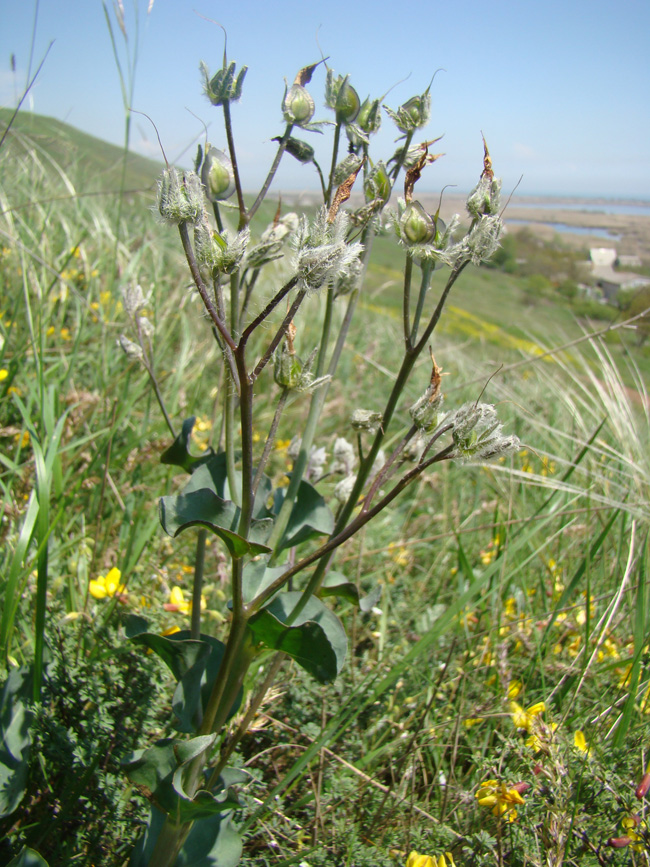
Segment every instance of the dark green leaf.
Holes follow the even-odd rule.
[[[212,747],[217,735],[209,735],[182,741],[170,738],[159,741],[146,750],[140,751],[123,764],[128,777],[138,790],[160,810],[174,818],[179,823],[200,819],[219,813],[231,810],[239,805],[236,797],[220,784],[215,795],[204,789],[199,789],[192,800],[188,797],[182,786],[183,771],[190,762]]]
[[[355,605],[359,604],[359,596],[358,587],[347,580],[346,576],[341,573],[332,571],[327,574],[322,585],[318,595],[322,598],[332,596],[346,599]]]
[[[297,545],[311,538],[321,535],[329,535],[334,527],[334,518],[324,499],[312,485],[303,480],[300,484],[297,497],[292,509],[286,530],[278,547],[278,551]],[[275,509],[277,514],[284,498],[284,492],[276,492],[276,498]]]
[[[37,852],[30,848],[24,847],[18,856],[14,858],[8,863],[7,867],[48,867],[48,862]]]
[[[176,438],[171,446],[163,452],[160,459],[163,464],[179,466],[187,472],[192,473],[195,468],[207,462],[214,455],[211,448],[208,453],[197,457],[192,455],[189,450],[191,435],[196,419],[195,417],[190,417],[183,422],[181,431]]]
[[[342,668],[347,650],[347,638],[341,622],[319,599],[312,597],[290,627],[285,623],[303,594],[297,591],[279,594],[263,609],[249,621],[249,627],[257,640],[272,649],[284,651],[319,682],[325,683],[334,679]]]
[[[175,862],[174,867],[236,867],[240,861],[242,850],[242,841],[232,821],[232,811],[228,811],[197,822],[193,826]],[[129,867],[150,867],[150,861],[156,841],[165,821],[164,815],[153,807],[145,834],[129,863]]]
[[[258,560],[249,562],[244,566],[243,573],[243,598],[245,603],[249,603],[258,595],[278,578],[286,571],[287,566],[268,567],[268,558],[261,558]]]
[[[223,500],[209,489],[205,489],[164,497],[160,501],[160,520],[165,532],[174,537],[184,530],[192,526],[203,526],[212,531],[224,541],[232,557],[239,558],[249,554],[254,554],[271,551],[267,545],[255,540],[268,537],[273,524],[269,519],[252,523],[249,542],[232,529],[238,524],[240,510],[232,501]]]
[[[177,720],[175,726],[178,730],[193,734],[199,727],[211,692],[212,686],[217,676],[225,650],[225,645],[213,636],[202,635],[200,640],[190,639],[190,632],[186,629],[166,637],[151,633],[141,633],[131,637],[133,642],[147,647],[157,654],[168,666],[178,682],[172,701],[172,708]],[[241,703],[242,695],[241,690],[229,713],[229,717],[236,713]]]
[[[131,614],[126,615],[124,622],[125,633],[127,638],[131,639],[140,634],[148,631],[149,624],[147,619],[139,615],[131,613]]]
[[[32,671],[24,666],[10,672],[0,696],[0,817],[10,815],[19,805],[24,795],[27,779],[29,754],[31,743],[30,727],[34,713],[26,706],[31,699],[32,681]]]

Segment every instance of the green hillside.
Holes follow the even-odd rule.
[[[0,152],[0,161],[13,158],[29,157],[34,151],[61,168],[66,174],[74,176],[74,184],[79,192],[114,192],[120,188],[123,163],[123,149],[90,135],[56,119],[21,111],[15,118]],[[147,189],[152,186],[160,172],[160,164],[152,160],[130,152],[127,157],[124,189],[130,191]],[[4,134],[13,114],[10,109],[0,109],[0,139]]]

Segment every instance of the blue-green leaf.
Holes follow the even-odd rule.
[[[285,565],[273,567],[267,566],[268,558],[265,557],[258,560],[247,562],[243,570],[242,584],[243,588],[243,599],[245,603],[249,603],[287,570]]]
[[[334,529],[334,517],[321,494],[310,484],[303,480],[300,484],[298,491],[283,538],[278,546],[278,551],[298,545],[311,538],[322,535],[329,535]],[[274,510],[278,512],[284,499],[284,490],[277,490],[275,499]]]
[[[175,862],[174,867],[236,867],[240,862],[242,851],[242,841],[232,821],[232,811],[227,811],[194,823],[184,844]],[[155,845],[165,820],[165,815],[153,807],[145,834],[129,863],[129,867],[149,867]]]
[[[213,636],[201,635],[200,641],[191,639],[189,630],[182,630],[170,636],[162,636],[152,633],[140,633],[131,637],[132,642],[148,647],[165,662],[178,682],[172,701],[172,709],[176,717],[175,727],[180,731],[194,733],[199,727],[223,658],[226,646]],[[241,689],[229,712],[229,717],[236,713],[241,703],[242,692]]]
[[[277,595],[270,603],[249,621],[249,627],[257,640],[272,649],[284,651],[319,682],[326,683],[334,679],[342,669],[347,649],[347,639],[344,628],[338,618],[316,597],[310,598],[302,611],[290,627],[285,624],[301,597],[301,592],[294,591]]]
[[[161,740],[146,750],[139,751],[123,764],[128,778],[151,803],[178,823],[201,819],[236,808],[239,804],[238,800],[222,782],[218,784],[216,794],[200,788],[191,799],[185,791],[182,782],[183,774],[188,764],[212,747],[217,735],[198,737],[185,741],[170,738]]]
[[[192,432],[196,419],[194,415],[183,422],[181,431],[176,438],[171,446],[163,452],[160,459],[163,464],[179,466],[187,472],[191,473],[199,466],[210,460],[213,455],[212,448],[208,453],[197,457],[191,454],[189,448]]]
[[[211,461],[198,467],[179,494],[162,497],[159,502],[159,512],[161,524],[166,533],[174,537],[191,526],[204,526],[220,537],[226,545],[232,557],[238,558],[270,551],[269,547],[264,544],[272,528],[272,518],[266,517],[252,521],[248,540],[236,532],[242,510],[231,500],[224,499],[225,483],[221,473],[223,461],[220,453]],[[257,499],[255,514],[268,516],[265,506]]]
[[[11,860],[7,865],[7,867],[48,867],[48,862],[37,852],[30,848],[26,847],[21,850],[20,854]]]
[[[26,667],[21,667],[10,672],[2,690],[0,698],[0,817],[8,816],[18,807],[24,795],[27,779],[29,754],[31,745],[30,728],[34,713],[26,706],[31,699],[32,683],[32,671]]]

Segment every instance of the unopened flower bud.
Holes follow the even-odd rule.
[[[630,845],[632,841],[629,836],[623,836],[615,838],[608,838],[607,845],[613,848],[624,848]]]
[[[378,199],[385,203],[391,196],[392,186],[386,166],[383,161],[379,161],[370,171],[364,183],[364,189],[366,201],[370,202]]]
[[[645,797],[647,793],[650,788],[650,773],[645,773],[635,791],[637,799],[641,800]]]
[[[151,292],[145,295],[139,283],[135,285],[129,285],[121,287],[122,300],[124,309],[128,316],[132,317],[147,306],[151,297]]]
[[[357,125],[367,134],[373,134],[379,130],[381,123],[380,99],[376,99],[371,101],[368,96],[361,105],[356,121]]]
[[[350,418],[350,423],[353,429],[359,432],[366,432],[371,434],[375,434],[379,428],[382,420],[382,413],[363,409],[355,409]]]
[[[422,205],[417,201],[412,201],[406,207],[399,223],[402,239],[408,244],[420,244],[425,243],[434,238],[436,229],[434,220],[424,209]]]
[[[287,341],[283,341],[282,346],[275,352],[274,367],[274,378],[277,385],[283,388],[292,389],[297,388],[300,383],[303,366],[301,359],[288,347]]]
[[[347,123],[352,123],[356,118],[360,110],[360,99],[356,90],[350,85],[346,79],[339,91],[336,102],[336,116],[338,122]]]
[[[412,97],[395,111],[391,110],[388,106],[383,106],[400,131],[406,134],[414,132],[417,129],[425,126],[429,122],[431,110],[431,98],[428,87],[426,92],[420,95]]]
[[[489,460],[509,453],[519,448],[519,439],[515,436],[503,436],[502,428],[493,405],[467,403],[454,414],[453,421],[452,437],[457,449],[454,457],[466,460]]]
[[[315,154],[314,148],[309,143],[293,137],[289,137],[285,145],[286,152],[305,165],[313,161]],[[283,138],[278,136],[270,140],[280,143]]]
[[[342,184],[353,174],[358,172],[363,162],[362,158],[358,157],[354,154],[349,154],[336,166],[333,177],[333,186],[338,187]]]
[[[203,193],[202,185],[196,173],[192,172],[179,173],[174,167],[167,167],[164,171],[158,186],[158,209],[164,220],[173,224],[179,224],[188,222],[194,224],[200,220],[204,212]]]
[[[468,213],[474,218],[478,218],[484,215],[493,215],[498,213],[500,208],[500,200],[501,180],[495,177],[484,173],[476,186],[469,195],[466,204]]]
[[[128,339],[125,335],[121,335],[118,340],[117,343],[125,354],[129,360],[136,360],[138,361],[142,359],[144,354],[142,349],[139,345]]]
[[[237,101],[241,96],[244,80],[247,70],[245,65],[236,76],[236,63],[232,62],[221,69],[211,78],[206,64],[201,62],[200,67],[204,81],[204,89],[207,97],[213,105],[218,106],[231,101]]]
[[[348,82],[349,76],[335,76],[333,70],[328,69],[326,80],[326,89],[325,98],[326,104],[336,112],[336,119],[338,123],[352,123],[356,118],[360,109],[360,100],[356,91]]]
[[[327,460],[327,453],[324,447],[319,447],[319,448],[312,446],[306,470],[306,478],[319,478],[322,474],[323,469]]]
[[[306,88],[298,84],[293,84],[285,93],[282,106],[283,115],[286,122],[300,126],[307,123],[312,119],[315,109],[314,101]]]
[[[147,317],[140,314],[137,318],[138,326],[142,335],[150,339],[153,335],[155,331],[155,327]]]
[[[409,409],[409,413],[415,425],[421,430],[427,432],[431,432],[438,426],[440,416],[439,409],[443,400],[443,396],[439,386],[429,385],[424,393]]]
[[[356,479],[355,475],[351,474],[340,481],[335,487],[333,493],[335,498],[341,503],[345,503],[348,499],[353,490]]]
[[[343,472],[346,476],[351,474],[354,468],[356,461],[355,451],[353,446],[348,441],[340,437],[336,439],[333,452],[333,462],[330,470],[332,473]]]
[[[212,202],[227,200],[235,190],[235,179],[231,160],[225,153],[209,145],[207,145],[201,171],[201,177],[207,196]]]

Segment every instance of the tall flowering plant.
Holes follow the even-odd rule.
[[[198,155],[194,172],[167,166],[158,186],[158,211],[165,222],[177,228],[194,288],[200,297],[221,353],[226,386],[222,390],[223,439],[219,449],[194,457],[189,447],[194,420],[189,418],[161,459],[188,474],[184,488],[159,500],[161,528],[172,537],[198,528],[197,564],[202,564],[207,532],[217,537],[229,562],[230,617],[218,638],[204,633],[201,622],[202,566],[195,571],[191,629],[163,637],[149,631],[141,617],[128,622],[129,638],[162,658],[178,681],[171,707],[179,736],[158,741],[133,757],[125,769],[131,781],[151,802],[150,820],[131,865],[238,864],[243,846],[236,827],[237,789],[247,778],[228,764],[280,669],[292,661],[323,685],[334,680],[344,665],[347,648],[346,628],[325,600],[339,596],[363,605],[356,589],[331,569],[338,550],[386,508],[432,465],[445,461],[486,461],[516,450],[518,438],[504,434],[494,406],[477,402],[445,410],[441,371],[431,352],[431,371],[407,415],[398,409],[417,362],[428,349],[451,290],[468,264],[485,262],[496,249],[503,230],[500,214],[500,183],[495,177],[486,145],[479,182],[466,201],[470,224],[462,230],[457,216],[446,226],[437,214],[429,214],[414,192],[421,173],[440,156],[429,152],[433,141],[416,141],[417,134],[430,122],[430,88],[393,110],[383,106],[399,133],[397,150],[386,160],[371,157],[371,140],[382,122],[380,99],[361,100],[348,77],[326,71],[325,104],[333,114],[332,166],[326,176],[316,161],[314,148],[302,136],[321,129],[309,85],[320,63],[304,67],[285,88],[280,107],[286,124],[267,178],[252,203],[244,197],[245,184],[238,167],[231,109],[243,92],[245,73],[225,60],[214,76],[202,65],[206,96],[223,114],[226,152],[207,145]],[[331,471],[340,477],[337,485],[323,484],[325,454],[317,439],[322,412],[362,290],[375,233],[391,223],[403,254],[402,355],[391,390],[374,396],[382,411],[357,408],[349,421],[356,444],[338,437]],[[257,235],[251,222],[268,193],[281,160],[289,157],[316,168],[321,181],[323,203],[313,216],[277,213],[271,225]],[[275,489],[268,471],[278,425],[292,409],[291,473]],[[318,292],[324,299],[319,345],[305,360],[296,349],[307,299]],[[254,431],[259,395],[275,389],[275,410],[264,441],[256,444]],[[259,279],[276,260],[282,260],[284,277],[268,292],[274,278]],[[121,343],[130,358],[143,361],[150,355],[124,336]],[[243,702],[244,680],[255,662],[257,685]],[[237,226],[226,226],[224,209],[234,196]],[[364,190],[360,207],[347,209],[353,188]],[[388,205],[400,182],[404,192],[393,211]],[[340,158],[342,136],[348,137],[347,156]],[[334,309],[345,308],[337,331]],[[434,277],[443,277],[434,298]]]

